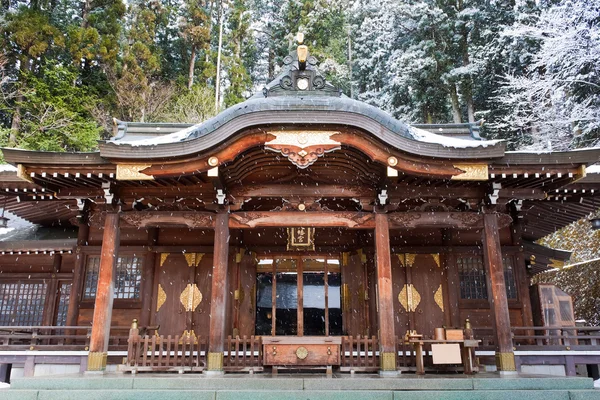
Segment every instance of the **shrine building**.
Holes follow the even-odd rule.
[[[579,364],[598,364],[600,356],[595,340],[587,358],[568,352],[587,343],[566,342],[575,329],[558,331],[556,326],[574,326],[571,298],[553,287],[530,287],[531,275],[562,265],[570,253],[537,245],[535,241],[595,211],[600,175],[585,172],[599,160],[600,148],[544,153],[506,151],[505,142],[479,137],[480,123],[409,125],[370,105],[345,96],[323,77],[304,45],[285,58],[282,72],[259,93],[200,124],[142,123],[115,121],[113,136],[92,153],[58,153],[2,148],[5,160],[17,169],[0,172],[1,204],[5,210],[39,226],[38,235],[0,241],[0,348],[0,363],[31,377],[46,364],[69,366],[69,371],[201,371],[217,374],[233,371],[276,371],[280,368],[317,368],[388,373],[435,370],[428,345],[457,345],[436,351],[454,361],[439,366],[469,373],[484,369],[511,372],[532,364],[560,364],[570,376]],[[560,356],[532,352],[551,346]],[[539,298],[545,294],[556,300],[554,309]]]

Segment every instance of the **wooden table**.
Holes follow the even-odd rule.
[[[421,375],[425,373],[424,364],[424,355],[423,346],[426,344],[459,344],[461,349],[462,362],[464,367],[464,374],[472,374],[478,371],[474,364],[474,349],[479,346],[480,340],[472,340],[468,339],[462,340],[440,340],[418,339],[410,339],[408,343],[413,344],[416,357],[416,365],[417,369],[416,373]]]
[[[340,365],[340,357],[341,337],[316,337],[306,336],[302,337],[286,336],[262,336],[263,350],[263,365],[273,367],[273,372],[276,373],[278,367],[299,368],[326,367],[329,374],[332,370],[332,366],[336,366]]]

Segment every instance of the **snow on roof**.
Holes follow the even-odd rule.
[[[9,164],[0,164],[0,172],[3,172],[10,171],[8,172],[17,171],[17,168]]]
[[[595,165],[588,166],[586,169],[586,173],[592,174],[596,174],[600,173],[600,164],[593,164]]]
[[[503,140],[482,140],[482,141],[458,138],[445,136],[433,133],[423,129],[417,128],[411,126],[410,131],[415,140],[428,143],[439,144],[445,147],[460,148],[471,148],[492,146],[502,141]]]

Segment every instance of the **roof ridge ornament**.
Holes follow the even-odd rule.
[[[297,38],[299,45],[295,51],[291,51],[283,60],[283,67],[282,72],[263,88],[263,94],[265,97],[278,96],[328,96],[341,97],[341,90],[329,83],[316,66],[318,62],[316,58],[310,54],[307,46],[302,44],[304,37],[303,33],[298,33]]]

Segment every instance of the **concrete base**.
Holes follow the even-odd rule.
[[[500,376],[517,376],[520,374],[516,371],[499,371]]]
[[[127,374],[95,374],[15,379],[9,390],[0,390],[0,400],[168,400],[172,399],[193,400],[314,400],[318,399],[337,400],[360,400],[364,399],[385,400],[500,400],[504,399],[551,400],[600,400],[600,390],[594,390],[592,378],[546,376],[503,376],[483,373],[475,376],[455,375],[423,375],[405,374],[389,380],[378,374],[353,375],[335,373],[331,379],[322,374],[281,373],[277,378],[267,374],[254,376],[235,374],[208,376],[204,374],[185,375],[140,373],[134,376]]]
[[[401,375],[401,371],[379,371],[379,376],[385,378],[391,378],[398,377]]]
[[[82,375],[87,376],[102,376],[107,374],[109,372],[105,371],[86,371],[82,373],[84,374]]]
[[[226,372],[222,371],[215,371],[205,370],[202,372],[205,376],[210,377],[217,377],[224,376]]]

